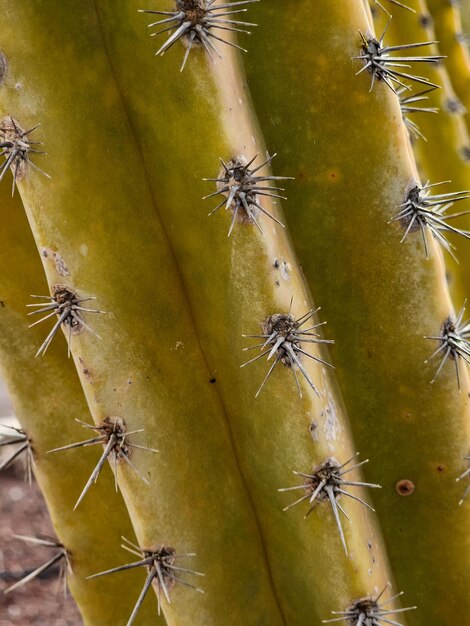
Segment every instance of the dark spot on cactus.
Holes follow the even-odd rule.
[[[398,481],[396,485],[396,489],[397,493],[401,496],[408,496],[414,493],[415,489],[415,486],[413,482],[407,479],[403,479],[399,481]]]
[[[280,263],[278,259],[275,259],[274,264],[273,263],[274,267],[274,268],[279,269],[280,265]]]
[[[465,161],[467,162],[470,161],[470,146],[464,146],[460,151],[461,158]]]
[[[212,378],[208,381],[212,384],[215,384],[216,382],[216,378]]]
[[[443,473],[446,469],[446,466],[443,464],[439,464],[436,469],[439,473]]]
[[[280,283],[277,279],[275,282],[275,286],[278,287],[280,287]]]
[[[444,110],[451,114],[466,114],[466,109],[462,102],[456,98],[447,98],[444,103]]]
[[[429,14],[421,14],[419,17],[419,22],[421,27],[426,28],[431,28],[433,25],[433,20],[431,15]]]
[[[0,301],[0,306],[3,308],[5,308],[5,304],[3,300]]]
[[[7,71],[7,60],[3,53],[0,52],[0,87],[3,82],[4,82]]]
[[[313,441],[316,443],[319,441],[318,430],[318,423],[315,419],[310,425],[309,427],[309,431]]]

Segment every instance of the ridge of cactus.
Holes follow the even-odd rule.
[[[125,580],[115,580],[104,586],[85,580],[91,571],[113,566],[119,557],[121,534],[133,537],[133,531],[122,497],[114,491],[112,473],[105,467],[100,483],[90,495],[88,510],[72,512],[80,483],[86,479],[97,453],[89,448],[78,457],[67,456],[53,457],[46,453],[54,444],[82,434],[76,419],[87,419],[89,412],[72,361],[67,359],[65,340],[58,336],[46,360],[34,359],[35,346],[43,334],[39,328],[29,329],[25,306],[31,291],[48,289],[41,264],[19,195],[11,196],[10,181],[4,179],[0,185],[0,208],[2,227],[0,231],[0,266],[11,270],[0,272],[0,368],[2,377],[7,384],[14,410],[31,442],[32,469],[44,496],[58,537],[70,554],[71,575],[67,575],[67,584],[79,608],[85,624],[91,626],[124,626],[142,582],[138,575],[131,575]],[[136,625],[165,624],[163,618],[156,620],[153,607],[145,604]],[[31,562],[24,563],[25,570],[35,563],[33,538],[25,538],[31,545]],[[51,546],[51,560],[60,558],[60,551]],[[15,587],[25,582],[20,580]]]
[[[453,313],[445,281],[442,257],[428,233],[426,242],[433,249],[426,261],[419,228],[400,243],[409,222],[389,222],[400,210],[412,185],[423,186],[417,175],[407,132],[403,128],[398,99],[386,85],[378,83],[370,94],[370,75],[354,76],[364,62],[349,60],[358,55],[363,43],[357,29],[372,38],[375,31],[357,22],[358,3],[317,2],[314,9],[309,2],[283,3],[284,10],[279,12],[277,3],[260,3],[252,8],[253,20],[264,25],[252,42],[245,63],[254,104],[268,143],[280,152],[273,165],[275,173],[287,171],[302,182],[290,190],[285,219],[304,272],[328,322],[328,337],[335,340],[334,362],[358,449],[382,458],[378,474],[369,466],[364,466],[365,479],[383,485],[373,496],[397,585],[418,609],[406,615],[408,624],[429,626],[456,621],[468,600],[466,579],[470,555],[466,535],[468,511],[457,505],[464,491],[455,480],[464,470],[469,441],[467,372],[462,368],[459,394],[453,362],[447,361],[434,384],[430,385],[440,362],[424,363],[438,346],[423,336],[438,336],[446,319]],[[451,529],[452,540],[442,550],[439,538],[443,516]],[[453,593],[450,602],[445,590],[451,576]],[[293,38],[305,45],[289,46]],[[282,88],[288,74],[289,89]],[[313,12],[326,16],[317,21]],[[400,43],[411,44],[414,40],[404,39]],[[318,57],[316,50],[329,51]],[[315,41],[314,49],[306,43]]]

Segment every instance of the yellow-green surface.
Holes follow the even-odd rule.
[[[419,233],[412,233],[402,245],[403,226],[387,222],[398,212],[406,187],[414,175],[397,100],[384,84],[378,83],[370,94],[370,74],[355,75],[363,63],[350,60],[361,51],[358,30],[368,29],[356,16],[360,3],[350,0],[341,3],[280,0],[253,5],[253,21],[262,24],[246,58],[250,89],[270,149],[280,151],[273,170],[296,175],[296,185],[291,187],[285,215],[304,270],[336,344],[332,355],[353,427],[356,444],[372,461],[365,469],[366,477],[380,480],[385,489],[373,494],[397,585],[419,609],[407,614],[408,624],[432,626],[460,622],[469,609],[470,541],[470,503],[458,506],[463,486],[454,480],[466,468],[461,458],[469,451],[468,385],[466,377],[459,394],[452,363],[447,363],[438,381],[430,384],[439,362],[423,363],[437,346],[422,336],[439,334],[440,326],[451,310],[442,265],[436,252],[427,262]],[[403,478],[414,482],[415,492],[406,498],[397,494],[395,486]]]
[[[414,113],[410,116],[419,126],[427,141],[413,140],[413,147],[423,182],[452,181],[449,185],[442,186],[438,193],[454,192],[470,189],[470,139],[461,107],[453,88],[446,61],[438,67],[427,64],[420,68],[419,73],[442,87],[428,94],[429,101],[421,103],[421,106],[439,108],[438,114]],[[422,16],[429,14],[425,0],[412,0],[407,4],[415,10],[416,14],[400,11],[394,11],[392,22],[388,31],[387,42],[392,45],[413,41],[432,41],[437,38],[431,22],[423,26]],[[461,236],[447,232],[446,236],[456,248],[455,255],[460,263],[456,263],[448,253],[444,253],[447,275],[454,305],[458,311],[469,295],[470,275],[470,242]],[[447,214],[470,210],[470,199],[456,204],[447,210]],[[448,222],[453,226],[470,230],[470,215]],[[436,45],[426,49],[427,54],[440,54]]]
[[[27,318],[25,304],[31,301],[30,293],[48,294],[48,289],[36,247],[18,194],[11,198],[9,177],[0,184],[0,301],[0,368],[7,385],[16,415],[32,441],[35,460],[35,474],[47,504],[57,536],[70,552],[73,574],[67,581],[87,626],[124,626],[143,585],[144,573],[135,571],[109,578],[106,583],[85,580],[86,576],[121,564],[124,553],[120,547],[121,534],[133,541],[134,533],[121,496],[114,491],[114,481],[109,467],[104,467],[97,485],[90,490],[85,503],[73,512],[74,504],[99,457],[100,449],[96,446],[78,449],[67,454],[48,455],[47,451],[57,446],[88,438],[89,432],[76,423],[75,419],[90,422],[91,417],[72,361],[66,358],[66,345],[62,336],[57,337],[46,359],[35,359],[34,355],[46,332],[46,324],[27,329],[32,318]],[[150,599],[145,602],[136,624],[143,626],[165,624],[163,618],[157,618],[153,603]],[[31,562],[23,564],[26,569],[34,564],[34,549],[31,549]]]
[[[427,0],[428,7],[433,19],[434,27],[441,52],[447,56],[445,63],[450,75],[455,91],[467,110],[465,117],[467,128],[470,128],[470,56],[467,46],[462,39],[463,34],[460,10],[456,2],[448,0]],[[468,0],[462,0],[462,9],[468,13]]]
[[[178,585],[171,591],[171,605],[163,604],[168,625],[237,625],[245,623],[247,611],[256,626],[275,626],[284,623],[272,588],[260,533],[245,486],[241,478],[216,387],[209,382],[214,377],[201,354],[179,275],[158,221],[154,201],[147,184],[146,173],[102,45],[94,4],[72,1],[59,5],[53,0],[15,4],[2,0],[0,10],[3,16],[2,50],[9,64],[9,74],[0,94],[1,108],[27,126],[42,122],[38,138],[44,141],[48,155],[43,164],[52,180],[33,172],[19,185],[38,244],[58,252],[71,273],[60,280],[84,294],[97,296],[96,305],[109,313],[85,318],[102,337],[101,341],[87,333],[73,337],[72,350],[95,421],[109,415],[124,417],[130,430],[144,428],[138,443],[160,449],[159,454],[136,450],[132,461],[151,483],[147,487],[127,466],[119,467],[119,482],[141,546],[167,544],[180,553],[194,552],[197,556],[180,561],[182,566],[205,572],[205,579],[185,575],[187,581],[204,587],[204,595]],[[43,258],[50,285],[58,281],[57,268],[50,257]],[[121,563],[129,559],[122,552]]]
[[[331,454],[344,461],[355,453],[340,396],[335,383],[325,367],[318,367],[305,357],[304,364],[323,395],[319,401],[300,376],[304,399],[300,400],[291,371],[279,366],[258,398],[254,396],[269,367],[265,360],[241,370],[240,365],[257,353],[243,352],[243,348],[254,343],[241,335],[260,333],[260,324],[269,314],[287,312],[293,297],[292,312],[298,318],[313,306],[284,230],[261,215],[262,236],[254,225],[236,224],[231,238],[226,237],[232,214],[223,211],[209,218],[207,214],[219,201],[204,201],[200,198],[215,189],[202,178],[217,176],[220,157],[227,161],[242,154],[248,161],[259,152],[258,164],[264,160],[265,148],[251,117],[250,99],[236,58],[227,46],[218,45],[223,58],[214,66],[201,50],[193,50],[183,74],[178,73],[185,47],[179,43],[161,59],[153,56],[159,39],[148,38],[148,17],[136,13],[142,4],[136,0],[129,2],[99,2],[98,12],[110,60],[138,142],[161,217],[182,274],[203,352],[217,380],[216,387],[227,411],[236,450],[262,529],[276,592],[287,624],[318,624],[334,610],[340,610],[354,598],[371,593],[389,578],[378,532],[369,515],[359,505],[343,500],[354,524],[344,524],[351,555],[346,559],[330,509],[324,506],[305,520],[307,508],[299,506],[284,514],[281,509],[295,499],[295,494],[277,494],[277,488],[297,485],[292,470],[307,471]],[[265,207],[283,220],[278,208],[266,203]],[[241,19],[251,20],[251,8]],[[296,183],[286,182],[287,194]],[[288,168],[279,174],[290,175]]]

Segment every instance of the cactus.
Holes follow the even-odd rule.
[[[102,0],[92,3],[0,0],[3,22],[0,64],[0,143],[2,150],[2,268],[11,262],[18,271],[1,273],[0,361],[19,418],[32,445],[33,468],[48,503],[71,590],[87,625],[124,624],[301,626],[331,623],[417,626],[460,623],[470,607],[467,591],[470,579],[468,475],[470,331],[462,308],[469,241],[464,221],[454,228],[452,202],[469,209],[468,186],[439,190],[433,163],[440,151],[449,173],[461,165],[454,153],[458,124],[437,112],[437,85],[452,88],[432,36],[421,37],[416,15],[425,11],[419,0],[368,4],[362,0],[235,0],[231,2],[199,0]],[[455,234],[464,262],[450,297],[444,265],[451,267]],[[100,538],[107,509],[106,538],[96,553],[90,549]],[[31,236],[40,252],[48,288],[41,274]],[[415,113],[429,120],[409,123]],[[463,164],[456,182],[466,181]]]

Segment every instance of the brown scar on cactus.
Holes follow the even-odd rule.
[[[45,313],[44,317],[30,325],[30,328],[52,317],[57,316],[58,318],[52,329],[38,350],[35,356],[44,356],[48,348],[63,323],[66,328],[68,337],[68,356],[70,356],[71,344],[72,335],[77,335],[86,330],[98,338],[101,338],[90,326],[86,324],[83,318],[83,313],[105,313],[105,311],[83,307],[82,303],[97,299],[93,296],[84,298],[79,298],[78,291],[74,291],[63,285],[57,284],[52,287],[52,296],[34,295],[30,296],[33,298],[43,299],[47,301],[34,304],[28,304],[27,307],[41,307],[27,314],[30,316]]]
[[[215,0],[175,0],[175,11],[163,11],[142,9],[138,12],[160,16],[164,19],[149,24],[149,28],[163,26],[163,29],[152,33],[151,37],[176,29],[154,55],[161,56],[175,44],[180,38],[187,47],[180,70],[183,71],[192,48],[196,46],[202,46],[206,51],[213,62],[216,62],[213,53],[222,58],[212,40],[220,42],[246,52],[247,50],[236,44],[217,35],[212,31],[219,30],[240,33],[245,33],[251,35],[251,31],[247,30],[246,27],[257,27],[254,23],[232,19],[233,15],[246,12],[247,8],[237,8],[260,0],[245,0],[214,6]]]
[[[443,353],[441,361],[431,383],[435,382],[447,360],[449,359],[454,361],[456,375],[459,392],[460,390],[459,358],[470,365],[470,343],[468,339],[470,336],[470,322],[462,322],[465,310],[466,300],[455,320],[450,316],[444,321],[440,336],[425,336],[425,338],[441,342],[440,346],[435,350],[425,362],[426,363],[439,354]]]
[[[34,461],[33,451],[30,440],[26,433],[23,429],[4,424],[3,427],[12,430],[15,434],[12,433],[11,436],[5,435],[0,435],[0,447],[9,446],[9,445],[14,446],[19,445],[19,447],[14,449],[13,453],[0,464],[0,471],[5,469],[16,459],[22,455],[25,457],[25,482],[31,485],[33,476],[32,469]]]
[[[422,56],[390,56],[391,53],[423,47],[439,43],[434,41],[421,42],[394,46],[384,46],[384,39],[392,18],[387,12],[389,19],[379,40],[372,36],[365,36],[360,30],[359,32],[362,42],[360,55],[352,57],[353,60],[361,60],[365,62],[363,66],[356,74],[356,76],[367,70],[371,75],[371,84],[369,94],[373,89],[376,81],[383,81],[396,95],[398,86],[408,91],[412,88],[402,80],[407,80],[435,88],[440,87],[426,78],[404,72],[400,70],[410,67],[409,63],[437,63],[446,57],[440,55]]]
[[[52,453],[82,447],[98,444],[102,444],[105,446],[102,454],[90,477],[82,491],[75,505],[73,511],[77,508],[83,499],[93,483],[97,482],[100,473],[107,458],[112,453],[115,482],[115,490],[118,491],[117,473],[118,463],[124,461],[134,470],[144,483],[149,484],[146,478],[140,474],[132,463],[129,458],[132,449],[139,449],[154,452],[159,452],[156,449],[132,443],[127,439],[130,435],[141,433],[145,429],[140,429],[132,431],[127,431],[125,420],[119,417],[105,417],[98,426],[87,423],[77,419],[76,421],[86,428],[93,430],[98,433],[97,437],[59,447],[48,451],[48,453]]]
[[[311,474],[294,471],[294,474],[305,479],[303,484],[292,487],[282,488],[277,491],[284,492],[298,490],[303,490],[307,493],[287,506],[282,511],[286,511],[307,499],[311,505],[305,516],[306,517],[313,511],[320,502],[327,501],[331,504],[332,509],[343,547],[347,556],[348,551],[339,512],[343,514],[347,520],[351,521],[338,501],[341,495],[355,500],[370,510],[375,511],[367,502],[343,489],[344,486],[376,488],[382,488],[377,484],[367,483],[349,480],[342,477],[370,461],[368,459],[348,467],[351,462],[356,459],[358,453],[341,465],[334,457],[327,458],[322,464],[314,467]]]
[[[426,238],[426,230],[429,230],[438,243],[448,252],[458,264],[458,261],[453,251],[455,248],[442,232],[448,232],[460,235],[466,239],[470,239],[470,232],[451,226],[448,221],[470,213],[470,210],[448,215],[444,214],[453,204],[470,198],[470,191],[463,191],[431,195],[431,189],[437,186],[450,183],[452,181],[444,181],[432,184],[428,182],[422,187],[417,184],[412,184],[405,193],[405,202],[398,208],[402,209],[388,222],[400,221],[405,226],[405,232],[401,240],[402,243],[411,232],[421,231],[426,258],[430,258]]]
[[[51,177],[31,161],[30,154],[40,154],[45,155],[46,153],[32,146],[43,145],[39,142],[34,142],[29,139],[29,135],[41,125],[39,124],[27,130],[23,130],[17,121],[11,116],[7,116],[2,119],[0,123],[0,146],[1,150],[0,155],[5,157],[5,161],[0,165],[0,182],[9,168],[13,173],[12,192],[13,196],[17,181],[26,177],[27,173],[27,168],[31,167],[39,172],[48,178]]]
[[[244,367],[266,356],[268,361],[275,356],[274,360],[267,373],[255,396],[258,396],[279,362],[292,369],[301,399],[302,393],[296,370],[298,368],[313,391],[320,397],[319,392],[302,364],[302,356],[306,356],[333,369],[333,365],[316,356],[309,353],[302,348],[303,343],[326,344],[334,344],[333,340],[321,339],[319,334],[313,331],[327,322],[319,322],[305,329],[301,329],[320,309],[311,310],[296,320],[290,313],[284,314],[275,314],[268,316],[262,324],[263,333],[259,335],[241,335],[246,338],[262,339],[264,342],[242,349],[245,351],[260,348],[261,354],[244,363],[239,367]]]
[[[388,609],[384,607],[403,595],[404,591],[394,595],[385,601],[379,602],[385,591],[391,585],[387,584],[381,592],[374,598],[371,596],[362,598],[353,602],[345,611],[332,611],[332,615],[338,615],[339,617],[323,620],[321,621],[324,623],[344,622],[354,626],[381,626],[386,624],[390,624],[394,626],[403,626],[389,617],[390,616],[412,610],[417,610],[416,606],[397,609]]]
[[[258,218],[260,212],[281,226],[285,226],[262,206],[258,196],[286,200],[287,198],[278,193],[286,190],[281,187],[274,187],[268,184],[272,181],[294,180],[292,177],[276,176],[255,176],[255,174],[265,166],[270,165],[276,154],[270,156],[256,168],[249,169],[258,156],[257,154],[248,162],[244,156],[239,156],[232,159],[227,163],[220,159],[222,166],[217,178],[204,178],[203,181],[215,182],[218,190],[203,197],[203,200],[220,195],[227,197],[221,203],[210,212],[209,217],[225,205],[225,210],[231,210],[233,215],[228,234],[229,238],[236,222],[250,224],[255,224],[262,233]]]
[[[14,538],[30,543],[47,547],[58,551],[52,558],[42,565],[31,572],[23,578],[8,588],[4,590],[5,594],[9,593],[29,582],[51,568],[57,563],[60,563],[60,568],[59,570],[57,592],[60,586],[63,588],[64,598],[67,594],[67,574],[73,575],[73,573],[70,554],[61,543],[54,539],[46,538],[34,537],[19,535],[13,535]]]
[[[126,626],[131,626],[134,622],[140,608],[151,585],[156,585],[157,590],[158,614],[161,615],[162,591],[166,601],[170,604],[170,592],[176,582],[200,593],[205,592],[201,589],[180,578],[179,574],[184,573],[202,577],[206,574],[175,565],[177,559],[196,556],[195,553],[177,554],[174,548],[166,546],[147,548],[143,549],[122,536],[124,543],[120,547],[141,558],[141,560],[128,564],[110,569],[87,577],[88,580],[114,573],[140,567],[146,567],[148,572],[144,586]]]

